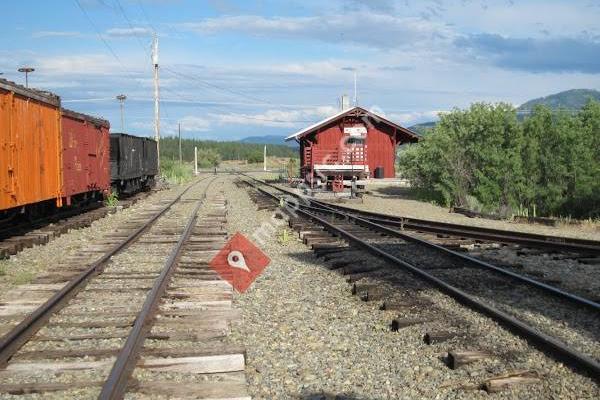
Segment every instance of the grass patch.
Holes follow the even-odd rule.
[[[193,163],[183,163],[181,164],[177,161],[166,159],[161,159],[161,173],[164,178],[170,183],[175,184],[181,184],[190,181],[193,177]]]
[[[34,276],[35,276],[33,272],[25,270],[17,270],[10,268],[9,269],[10,265],[6,263],[0,263],[0,277],[4,278],[6,282],[8,282],[13,285],[19,285],[29,283],[33,280]]]
[[[104,202],[105,206],[110,207],[116,207],[118,204],[118,193],[115,191],[111,191],[106,197],[105,201]]]
[[[12,277],[11,282],[17,285],[19,285],[29,283],[33,280],[34,276],[33,272],[27,271],[17,271]]]

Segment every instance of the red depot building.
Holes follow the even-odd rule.
[[[416,142],[420,139],[416,133],[393,122],[375,113],[360,107],[352,107],[288,136],[285,141],[296,140],[300,146],[300,171],[302,179],[313,188],[321,188],[340,192],[350,185],[353,178],[360,180],[371,178],[395,178],[395,168],[396,146],[406,143]]]

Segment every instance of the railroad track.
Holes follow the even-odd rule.
[[[418,294],[424,286],[436,288],[463,304],[490,317],[558,359],[568,363],[579,371],[596,378],[600,376],[600,348],[597,341],[600,336],[600,304],[535,280],[452,251],[354,214],[312,203],[304,203],[294,200],[289,203],[294,215],[289,222],[305,243],[327,262],[329,268],[341,271],[352,284],[352,291],[366,301],[379,301],[383,310],[399,311],[401,315],[389,322],[392,329],[398,330],[408,326],[430,323],[434,319],[443,319],[446,324],[437,324],[437,330],[428,332],[429,342],[442,342],[454,337],[469,337],[459,321],[448,321],[445,317],[428,311],[431,305],[419,304]],[[480,351],[450,352],[447,362],[452,367],[458,367],[464,363],[476,361],[488,357],[500,357],[508,360],[512,355],[492,354],[484,349]],[[269,199],[275,207],[288,193],[272,186],[259,187],[258,182],[248,182],[258,190],[251,196],[264,206]],[[472,341],[458,341],[465,346],[473,347]],[[515,380],[534,379],[530,376],[516,376]],[[398,271],[410,272],[410,279],[404,274]]]
[[[79,208],[62,211],[50,216],[26,222],[17,222],[5,223],[0,226],[0,260],[5,259],[17,254],[26,248],[45,244],[54,238],[59,236],[73,229],[78,229],[89,226],[95,221],[102,218],[116,210],[114,208],[106,207],[100,202],[95,202]],[[143,192],[119,202],[119,207],[124,209],[130,207],[138,201],[148,196],[150,192]]]
[[[600,241],[537,234],[456,224],[390,215],[360,210],[313,199],[302,197],[305,201],[316,207],[336,210],[358,216],[381,225],[396,227],[405,230],[446,235],[458,238],[468,238],[488,241],[497,243],[514,244],[526,247],[543,249],[549,251],[557,251],[574,252],[582,254],[584,258],[600,256]],[[263,181],[246,174],[241,174],[254,182],[271,188],[297,198],[301,197],[297,193]]]
[[[231,322],[240,317],[231,307],[232,287],[207,266],[210,260],[227,240],[226,222],[227,206],[222,193],[213,189],[215,178],[205,178],[189,186],[179,194],[161,200],[129,220],[127,225],[113,232],[79,259],[89,262],[63,275],[48,276],[19,289],[25,298],[14,307],[2,309],[3,318],[14,326],[0,340],[0,393],[11,394],[39,393],[46,397],[120,399],[129,393],[137,395],[188,397],[247,398],[244,372],[245,362],[244,349],[230,344],[225,340]]]
[[[459,226],[443,223],[428,222],[436,227],[430,230],[417,227],[410,228],[399,222],[402,218],[367,212],[315,200],[254,178],[246,176],[254,183],[264,188],[287,194],[288,199],[296,199],[302,204],[309,205],[316,209],[339,211],[367,221],[406,233],[416,240],[421,239],[444,248],[454,253],[459,252],[479,262],[483,266],[491,264],[509,273],[526,276],[537,281],[600,303],[599,286],[588,279],[589,274],[595,274],[596,267],[600,265],[600,242],[498,230],[502,233],[502,238],[488,236],[488,239],[476,239],[479,231],[486,228],[474,227],[475,233],[471,234]],[[257,200],[268,204],[270,195],[263,193],[266,198]],[[444,230],[446,225],[451,226],[448,231]],[[568,278],[565,271],[569,271]],[[515,237],[510,236],[514,233]]]

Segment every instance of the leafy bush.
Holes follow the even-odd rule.
[[[246,159],[247,159],[248,163],[262,163],[263,161],[263,153],[261,152],[256,151],[249,154]]]
[[[536,106],[530,116],[519,122],[515,109],[507,104],[474,104],[467,110],[455,110],[440,117],[440,122],[419,142],[400,152],[399,158],[400,172],[418,191],[423,199],[432,200],[444,205],[473,206],[487,212],[494,211],[504,214],[511,212],[546,215],[571,215],[579,217],[592,217],[600,215],[600,103],[591,101],[578,113],[573,115],[565,112],[554,113],[546,107]]]

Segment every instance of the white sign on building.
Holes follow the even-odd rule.
[[[361,137],[366,136],[367,132],[367,128],[364,126],[354,126],[350,127],[344,127],[344,134],[346,134],[352,137]]]

